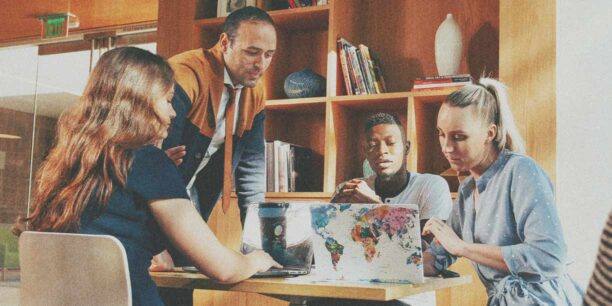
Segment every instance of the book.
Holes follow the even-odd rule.
[[[339,59],[345,83],[345,87],[348,95],[376,94],[386,92],[386,87],[380,66],[379,60],[375,53],[365,45],[361,44],[357,47],[340,37],[337,41]]]
[[[279,192],[280,190],[280,176],[279,174],[281,170],[280,169],[280,157],[279,159],[280,148],[281,142],[277,140],[273,142],[273,148],[274,156],[272,161],[271,161],[274,165],[274,173],[272,174],[274,178],[274,187],[273,192]]]
[[[444,86],[431,87],[423,88],[413,88],[412,92],[413,91],[418,91],[435,90],[443,90],[441,89],[448,90],[456,90],[461,88],[465,86],[465,84],[463,85]]]
[[[354,66],[351,60],[350,51],[351,44],[347,41],[340,37],[339,42],[343,50],[343,54],[345,55],[347,66],[348,75],[352,94],[357,95],[361,94],[361,92],[356,79],[356,74],[354,70]]]
[[[457,86],[461,85],[462,86],[472,84],[472,82],[470,81],[466,81],[464,82],[453,82],[437,83],[417,84],[414,85],[414,89],[425,88],[442,87],[453,86]]]
[[[274,191],[275,187],[274,188],[275,180],[274,175],[275,171],[274,158],[274,147],[272,142],[266,142],[265,145],[266,170],[265,178],[266,180],[266,191]]]
[[[312,174],[312,150],[306,147],[277,140],[273,141],[266,141],[266,190],[269,192],[283,192],[314,191],[314,184]]]
[[[349,74],[349,70],[348,68],[346,52],[342,43],[341,40],[337,40],[338,49],[338,53],[340,60],[341,67],[344,80],[345,87],[347,95],[351,95],[355,94],[353,92]]]
[[[374,72],[373,63],[369,53],[369,48],[363,44],[359,44],[358,48],[360,49],[366,68],[365,70],[367,71],[369,82],[371,82],[371,89],[373,93],[377,94],[382,93],[380,86],[376,81],[376,78]]]
[[[460,75],[435,76],[433,76],[420,78],[416,78],[414,82],[415,85],[428,84],[450,83],[457,82],[472,82],[473,80],[470,74],[462,74]]]
[[[357,88],[356,92],[359,95],[367,94],[367,89],[366,91],[365,86],[359,63],[357,56],[356,49],[357,48],[352,45],[348,47],[348,53],[350,62],[352,66],[352,70],[355,77],[355,80]]]
[[[358,49],[357,47],[356,51],[362,75],[364,79],[364,84],[368,94],[376,94],[376,91],[374,87],[374,83],[370,76],[370,74],[368,70],[368,65],[359,47]]]
[[[373,50],[369,49],[369,53],[373,63],[373,68],[376,80],[376,81],[381,89],[381,93],[387,92],[386,82],[385,82],[379,58],[377,54]]]

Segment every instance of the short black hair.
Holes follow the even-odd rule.
[[[241,23],[245,21],[254,21],[267,23],[275,27],[274,21],[267,12],[261,9],[252,6],[248,6],[239,9],[231,13],[226,19],[223,25],[223,32],[227,34],[232,43],[239,28]]]
[[[404,136],[403,127],[398,117],[392,114],[386,113],[377,113],[367,118],[365,125],[365,132],[366,134],[375,126],[382,124],[388,124],[397,125]]]

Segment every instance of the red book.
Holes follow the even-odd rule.
[[[345,86],[346,91],[347,95],[353,95],[353,93],[350,79],[346,53],[344,49],[343,44],[341,40],[338,40],[338,55],[340,60]]]

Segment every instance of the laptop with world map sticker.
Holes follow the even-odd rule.
[[[317,278],[329,280],[340,280],[378,282],[420,283],[424,281],[421,244],[419,212],[417,206],[412,204],[395,204],[391,205],[375,204],[319,204],[311,206],[311,224],[314,231],[313,242]]]

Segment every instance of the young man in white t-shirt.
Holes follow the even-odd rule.
[[[437,175],[409,172],[406,168],[406,158],[410,149],[410,142],[406,137],[400,122],[395,116],[387,113],[379,113],[369,117],[366,121],[365,128],[364,150],[368,161],[375,174],[364,178],[356,178],[340,184],[333,196],[331,202],[338,203],[365,203],[418,204],[422,228],[427,220],[434,216],[446,221],[450,213],[452,202],[448,184],[443,178]],[[425,237],[429,243],[431,237]]]
[[[407,155],[410,149],[410,142],[406,137],[400,121],[393,115],[386,113],[378,113],[368,118],[365,125],[364,149],[368,163],[376,174],[363,178],[356,178],[340,184],[336,189],[331,201],[335,203],[370,203],[403,204],[418,204],[421,228],[433,216],[445,221],[450,215],[452,202],[448,184],[443,178],[437,175],[409,172],[406,168]],[[344,301],[334,300],[324,300],[313,304],[320,305],[365,305],[435,305],[435,291],[425,293],[387,302]],[[421,237],[428,242],[431,242],[432,236]]]

